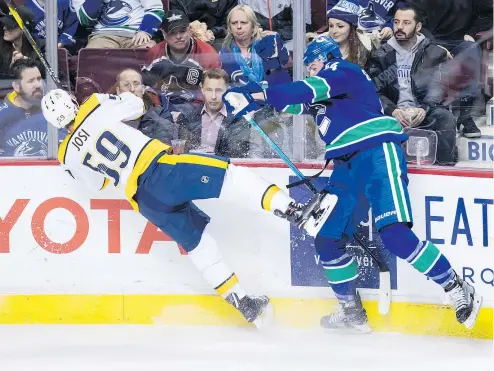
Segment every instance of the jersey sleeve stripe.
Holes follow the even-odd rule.
[[[331,98],[330,91],[330,87],[325,79],[318,76],[312,76],[302,81],[312,89],[313,95],[312,103]]]

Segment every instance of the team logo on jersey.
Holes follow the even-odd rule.
[[[119,0],[110,0],[103,9],[101,17],[101,23],[106,26],[111,27],[120,26],[126,23],[130,19],[129,15],[133,8],[126,2]]]
[[[205,184],[207,184],[209,181],[209,177],[207,176],[202,176],[201,178],[201,182]]]
[[[43,142],[39,141],[35,139],[32,139],[21,143],[14,149],[13,156],[18,157],[30,156],[34,156],[47,157],[47,144]]]
[[[190,68],[187,74],[186,79],[187,83],[191,85],[197,85],[199,82],[200,73],[199,70],[194,68]]]

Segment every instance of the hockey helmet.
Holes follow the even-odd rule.
[[[341,58],[342,56],[341,52],[338,45],[331,37],[327,36],[320,36],[312,41],[305,50],[303,62],[306,66],[315,61],[318,60],[325,63],[334,58]]]
[[[41,103],[43,115],[49,123],[58,128],[63,128],[70,124],[75,118],[79,107],[75,98],[65,91],[61,89],[55,89],[47,93],[43,98]]]

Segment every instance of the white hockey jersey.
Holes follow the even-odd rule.
[[[115,35],[127,37],[133,37],[137,31],[143,31],[152,36],[158,29],[164,16],[163,3],[159,0],[72,0],[73,9],[76,13],[80,23],[86,27],[94,25],[93,34],[105,33]]]
[[[123,194],[129,201],[134,209],[138,212],[138,205],[133,199],[137,189],[138,178],[148,167],[155,157],[164,151],[168,151],[170,147],[155,139],[150,138],[122,122],[136,119],[144,114],[144,104],[142,100],[131,93],[124,93],[119,96],[104,94],[94,94],[80,107],[70,134],[64,140],[59,147],[58,156],[59,160],[66,168],[72,177],[83,182],[92,189],[100,190],[111,184]]]

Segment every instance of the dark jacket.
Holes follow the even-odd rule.
[[[293,1],[285,1],[271,2],[271,12],[266,12],[267,7],[263,7],[260,9],[264,9],[264,12],[258,12],[256,4],[250,4],[258,1],[243,1],[243,4],[249,5],[253,8],[260,27],[264,30],[270,30],[278,33],[283,41],[293,40],[293,7],[292,5]],[[311,24],[306,24],[306,32],[310,32],[313,31]],[[277,3],[278,7],[274,8]],[[271,16],[271,22],[269,21]]]
[[[250,127],[247,121],[242,118],[236,119],[230,115],[224,119],[222,125],[219,130],[214,152],[217,155],[234,158],[243,158],[248,157],[250,146]],[[179,121],[180,129],[180,139],[186,139],[186,151],[195,149],[199,147],[201,143],[202,123],[202,117],[201,113],[203,105],[190,115],[181,115]]]
[[[154,139],[157,139],[166,144],[171,145],[171,140],[178,136],[178,125],[174,123],[170,111],[167,110],[160,106],[151,106],[142,117],[138,123],[136,128],[144,134]]]
[[[488,30],[492,28],[492,0],[408,0],[409,4],[416,8],[424,14],[426,18],[423,25],[426,31],[426,35],[428,30],[437,40],[463,40],[465,35],[473,36],[479,32]]]
[[[440,106],[443,102],[446,96],[446,88],[441,75],[443,64],[447,62],[447,53],[445,49],[431,43],[429,39],[425,38],[418,48],[411,69],[411,77],[412,93],[417,101],[427,112],[429,107]],[[384,44],[378,49],[372,52],[365,69],[373,80],[383,105],[384,113],[391,116],[399,99],[399,93],[397,71],[396,52],[389,44]]]
[[[170,10],[175,9],[181,10],[188,15],[190,22],[198,20],[198,21],[206,23],[208,27],[213,33],[216,38],[224,38],[227,33],[227,27],[226,22],[227,16],[231,9],[237,5],[239,0],[170,0]]]

